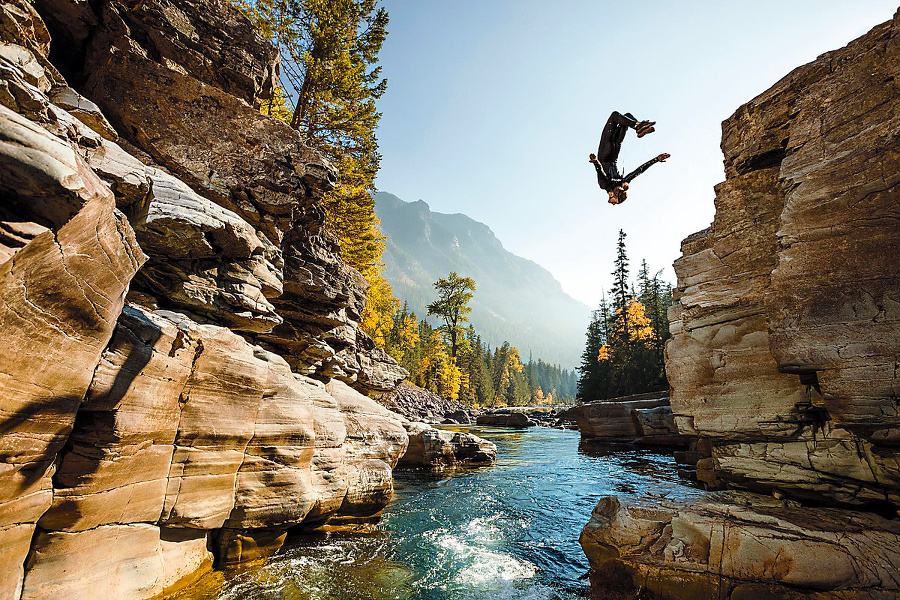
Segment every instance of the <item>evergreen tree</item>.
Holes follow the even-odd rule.
[[[664,361],[664,345],[668,335],[667,311],[672,302],[671,288],[661,281],[659,272],[651,278],[648,265],[644,260],[638,273],[636,287],[628,282],[628,264],[624,232],[620,231],[615,264],[613,288],[610,293],[611,305],[604,300],[594,315],[588,329],[585,350],[578,370],[577,397],[580,402],[665,389],[667,385]]]
[[[614,278],[611,294],[612,299],[613,317],[611,331],[611,341],[615,350],[617,345],[626,350],[629,344],[629,327],[627,310],[628,302],[630,296],[628,280],[628,262],[625,241],[626,233],[620,229],[617,246],[617,256],[615,262],[615,269],[612,274]]]
[[[577,384],[576,398],[580,403],[607,398],[609,385],[608,361],[601,361],[602,349],[607,345],[607,338],[606,334],[608,319],[605,297],[599,309],[592,313],[592,319],[586,334],[586,345],[581,357],[581,363],[578,369],[580,374]]]

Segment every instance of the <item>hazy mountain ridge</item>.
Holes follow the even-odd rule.
[[[537,358],[572,369],[578,363],[590,314],[589,307],[568,296],[551,273],[536,263],[507,251],[488,226],[462,214],[433,213],[424,201],[406,202],[389,193],[379,192],[376,196],[376,212],[381,220],[381,228],[387,238],[384,256],[385,275],[393,287],[395,295],[424,317],[426,304],[434,300],[433,282],[453,270],[476,280],[477,290],[471,304],[473,311],[469,318],[484,339],[494,347],[507,340],[521,351],[526,361],[530,352]]]

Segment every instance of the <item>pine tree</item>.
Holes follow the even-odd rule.
[[[637,276],[637,289],[628,282],[628,263],[624,232],[620,231],[615,264],[613,288],[610,293],[611,305],[604,300],[594,314],[588,330],[585,350],[582,355],[577,384],[577,399],[581,402],[662,389],[667,386],[664,359],[664,344],[669,335],[667,311],[672,302],[671,288],[660,280],[660,272],[651,277],[647,262],[643,261]]]
[[[600,361],[601,349],[607,345],[607,336],[608,312],[605,297],[599,309],[592,313],[592,319],[587,331],[585,349],[582,354],[579,368],[580,376],[577,383],[576,398],[580,403],[596,400],[608,398],[609,368],[608,362]]]
[[[625,243],[626,233],[620,229],[617,245],[617,256],[615,262],[615,269],[612,273],[614,279],[611,293],[613,313],[613,321],[611,334],[613,339],[626,347],[628,346],[629,326],[627,315],[628,301],[630,297],[628,279],[628,261]]]

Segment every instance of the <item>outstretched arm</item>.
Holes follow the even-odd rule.
[[[646,162],[630,173],[624,178],[624,182],[629,183],[644,172],[650,167],[658,162],[664,162],[671,155],[664,153]]]
[[[612,184],[606,176],[602,168],[600,163],[597,158],[592,152],[589,156],[589,162],[594,165],[597,175],[598,185],[605,190],[612,189]]]

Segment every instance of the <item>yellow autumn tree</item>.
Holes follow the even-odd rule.
[[[292,111],[288,103],[284,90],[281,86],[276,86],[272,98],[262,103],[260,107],[260,112],[267,115],[274,117],[286,123],[289,123],[292,115]]]
[[[655,335],[650,319],[646,315],[646,309],[644,305],[636,299],[632,299],[629,303],[627,309],[629,328],[629,334],[632,341],[640,341],[645,342],[653,339]]]
[[[384,347],[394,325],[393,315],[400,307],[400,303],[393,295],[391,287],[385,279],[380,275],[380,267],[377,275],[369,277],[370,285],[367,294],[367,303],[362,315],[360,325],[379,347]]]
[[[600,348],[598,355],[598,361],[607,361],[611,359],[612,355],[610,346],[607,344],[603,344]]]
[[[454,360],[449,354],[440,331],[434,330],[425,346],[420,368],[420,374],[425,388],[445,398],[452,400],[458,400],[461,382],[461,373]]]
[[[518,349],[514,347],[510,347],[508,354],[508,366],[511,371],[518,373],[522,373],[524,369],[524,365],[522,362]]]
[[[400,313],[393,318],[395,330],[392,343],[386,346],[390,354],[398,361],[402,361],[407,352],[414,349],[419,343],[420,339],[418,324],[414,316],[404,313]]]
[[[651,320],[646,315],[646,308],[638,299],[632,298],[629,302],[626,311],[627,319],[622,320],[628,324],[628,336],[631,343],[638,342],[643,346],[647,347],[648,343],[656,339],[656,334],[652,326]],[[608,361],[612,359],[612,347],[608,344],[604,344],[599,348],[598,361]],[[621,314],[621,309],[616,311],[617,316]]]

